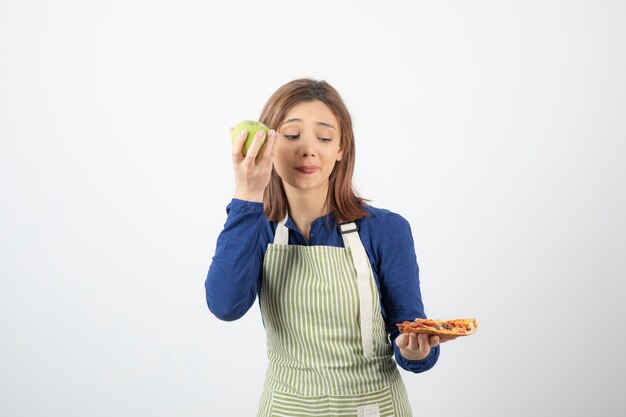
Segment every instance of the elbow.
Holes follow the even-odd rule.
[[[211,303],[207,297],[207,304],[210,311],[214,316],[223,321],[227,321],[228,322],[237,320],[245,314],[246,310],[242,311],[238,309],[233,306],[224,305],[223,303]]]
[[[207,306],[212,314],[222,321],[233,321],[242,317],[250,308],[253,305],[256,298],[256,292],[254,287],[250,288],[254,284],[249,280],[243,280],[238,277],[229,277],[232,279],[219,279],[228,276],[228,274],[218,274],[212,265],[205,282],[205,290]]]
[[[223,321],[234,321],[242,317],[247,312],[254,302],[257,295],[253,293],[243,294],[232,293],[223,291],[215,291],[215,289],[208,286],[206,288],[206,300],[209,310],[214,316]]]

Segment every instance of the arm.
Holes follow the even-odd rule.
[[[420,360],[410,360],[404,357],[395,341],[399,334],[396,324],[406,320],[412,321],[414,318],[426,318],[422,301],[419,280],[419,269],[416,258],[413,239],[409,223],[400,215],[390,212],[384,219],[383,235],[379,249],[379,275],[383,304],[386,314],[386,323],[394,349],[396,361],[403,369],[416,373],[424,372],[432,368],[438,360],[440,349],[438,345],[431,347],[427,357]]]
[[[275,130],[270,130],[268,138],[268,143],[261,155],[258,155],[263,137],[263,130],[258,131],[245,157],[241,151],[248,132],[242,129],[242,134],[234,141],[232,149],[232,160],[236,186],[235,197],[227,209],[228,217],[223,230],[218,238],[216,249],[205,283],[206,298],[209,309],[220,319],[230,321],[238,319],[246,313],[255,300],[259,286],[263,256],[271,233],[264,232],[270,227],[263,214],[263,194],[271,175],[275,137]]]
[[[240,318],[249,310],[256,298],[262,273],[262,265],[265,249],[269,240],[269,235],[266,231],[269,226],[263,214],[263,203],[233,199],[227,208],[228,216],[224,227],[217,240],[216,251],[209,269],[205,284],[207,305],[212,313],[221,320],[231,321]]]

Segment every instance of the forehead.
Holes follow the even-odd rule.
[[[338,129],[339,128],[337,119],[329,107],[324,103],[318,100],[307,102],[301,102],[292,107],[287,113],[284,119],[283,123],[290,121],[292,119],[298,119],[302,120],[292,123],[317,123],[321,122],[325,124],[329,124]]]

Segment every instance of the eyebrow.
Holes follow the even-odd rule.
[[[302,119],[296,118],[291,118],[282,123],[281,126],[288,123],[295,122],[302,122]],[[322,121],[316,123],[316,124],[328,127],[333,129],[336,130],[336,128],[331,124],[324,122],[320,122]]]

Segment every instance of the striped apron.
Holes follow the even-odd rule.
[[[258,416],[352,416],[365,417],[388,416],[403,417],[412,416],[405,388],[393,357],[393,348],[387,336],[376,286],[366,254],[355,224],[341,225],[345,247],[288,245],[288,230],[284,225],[286,219],[279,223],[273,243],[268,245],[264,261],[260,300],[261,311],[267,335],[268,366]]]

